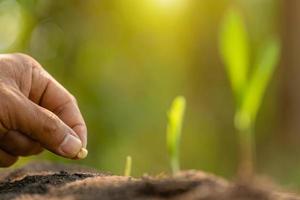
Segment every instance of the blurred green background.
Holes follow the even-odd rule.
[[[227,7],[233,4],[239,8],[246,20],[247,29],[251,39],[251,53],[255,55],[255,49],[270,35],[278,35],[282,41],[283,46],[280,64],[268,88],[262,107],[258,115],[256,131],[257,155],[257,174],[265,174],[282,184],[294,187],[300,186],[300,87],[300,59],[297,53],[300,49],[299,27],[300,17],[300,3],[296,0],[241,0],[237,1],[221,0],[206,1],[202,0],[71,0],[56,1],[52,0],[0,0],[0,53],[23,52],[35,58],[60,82],[76,96],[89,129],[88,158],[82,161],[68,161],[46,152],[39,156],[23,159],[16,164],[17,167],[33,160],[47,159],[60,162],[78,163],[122,175],[126,156],[131,155],[133,159],[133,176],[139,176],[145,173],[154,174],[170,171],[165,143],[166,113],[174,97],[180,94],[187,98],[187,111],[183,129],[181,152],[182,169],[201,169],[231,178],[235,176],[238,157],[237,139],[233,124],[234,100],[228,79],[218,51],[218,35],[221,21]]]

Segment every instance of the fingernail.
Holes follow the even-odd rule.
[[[64,156],[66,156],[72,158],[76,156],[82,147],[82,144],[80,140],[74,136],[70,134],[68,134],[65,138],[63,142],[62,142],[60,146],[60,150],[63,152]]]

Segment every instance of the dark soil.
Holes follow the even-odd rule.
[[[197,171],[188,171],[182,172],[172,177],[163,176],[157,177],[143,177],[139,179],[112,175],[100,173],[94,170],[83,168],[76,166],[71,166],[48,164],[32,164],[17,170],[5,172],[0,175],[0,199],[33,200],[49,199],[50,200],[126,200],[209,200],[300,200],[300,197],[286,192],[281,192],[273,186],[269,184],[264,184],[258,181],[254,181],[247,183],[231,183],[221,178],[205,173]]]

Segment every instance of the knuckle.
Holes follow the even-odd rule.
[[[78,106],[76,98],[72,95],[71,94],[66,96],[66,100],[64,101],[65,102],[55,108],[53,112],[58,115],[59,115],[65,110],[67,106],[72,105],[74,105]]]
[[[45,118],[43,122],[42,129],[40,136],[39,135],[40,139],[43,138],[42,140],[44,141],[43,144],[50,148],[54,148],[60,144],[63,140],[64,139],[63,128],[62,124],[58,118],[54,113],[50,112],[49,111]]]
[[[21,53],[14,53],[13,56],[15,59],[16,60],[20,62],[18,63],[26,69],[30,68],[34,68],[40,65],[38,63],[35,59],[28,55]]]
[[[74,95],[70,94],[70,101],[76,104],[77,106],[78,103],[76,97]]]
[[[10,66],[14,66],[14,67],[18,66],[24,62],[21,61],[28,60],[28,58],[27,58],[23,55],[17,53],[15,54],[7,54],[1,55],[0,59],[1,65],[4,65],[6,67]]]
[[[35,61],[35,59],[28,55],[23,53],[13,53],[12,56],[14,58],[17,60],[21,61],[25,62],[23,61],[27,62],[32,61],[30,62]]]
[[[8,54],[0,55],[0,66],[2,77],[7,79],[16,81],[17,83],[19,82],[15,80],[21,80],[23,76],[24,77],[29,76],[29,75],[33,67],[39,66],[38,62],[36,61],[31,57],[27,55],[19,53],[14,53],[16,54]]]
[[[59,122],[58,124],[58,120],[57,120],[55,115],[51,113],[49,113],[47,117],[45,117],[43,128],[43,130],[45,133],[49,133],[54,134],[59,131],[60,127]]]

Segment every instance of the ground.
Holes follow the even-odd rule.
[[[145,176],[141,178],[135,178],[112,175],[98,172],[94,170],[71,165],[61,165],[45,163],[31,164],[20,169],[7,171],[7,172],[0,174],[0,200],[12,199],[19,200],[39,200],[43,199],[56,200],[130,200],[212,200],[300,200],[299,196],[287,192],[283,192],[272,184],[266,184],[259,181],[253,181],[246,183],[233,183],[210,174],[198,171],[184,171],[172,176],[163,175],[155,177],[151,177]]]

